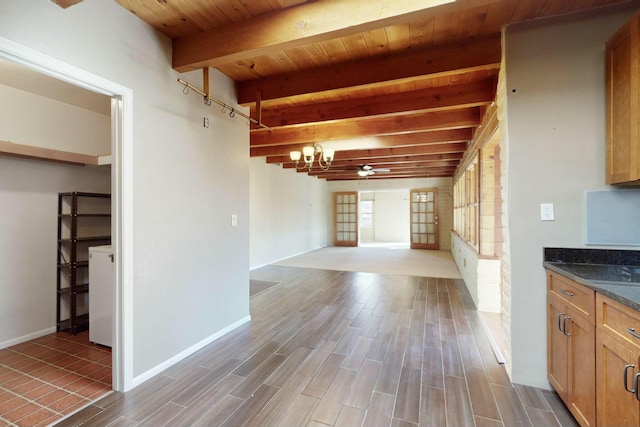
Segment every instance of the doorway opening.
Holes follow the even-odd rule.
[[[114,261],[115,283],[113,300],[106,302],[113,307],[113,352],[106,352],[88,342],[88,334],[80,333],[67,336],[55,332],[56,267],[51,268],[51,278],[46,287],[50,295],[44,297],[37,292],[31,292],[29,297],[45,299],[44,304],[54,307],[50,326],[45,325],[2,335],[0,353],[7,358],[15,378],[7,395],[18,404],[33,405],[40,416],[57,416],[78,408],[82,403],[69,398],[63,402],[50,387],[70,381],[78,388],[84,383],[72,375],[81,375],[85,381],[92,374],[88,373],[99,365],[101,380],[107,382],[107,388],[124,391],[132,387],[131,362],[131,346],[126,344],[130,341],[131,326],[122,322],[123,317],[129,318],[131,299],[127,297],[130,291],[130,262],[124,263],[128,268],[123,268],[122,258],[130,258],[132,244],[129,237],[124,240],[123,235],[130,236],[132,215],[130,203],[123,204],[123,200],[128,200],[131,193],[130,182],[131,170],[127,160],[131,158],[131,90],[27,48],[4,38],[0,38],[0,59],[15,66],[23,67],[26,71],[106,97],[109,114],[105,128],[108,134],[106,138],[112,161],[111,166],[100,166],[108,169],[103,191],[111,191],[113,198],[111,207],[112,219],[111,226],[112,244],[115,252]],[[2,157],[2,161],[14,160],[13,168],[19,172],[19,166],[27,165],[34,171],[43,165],[38,173],[57,172],[68,166],[43,160],[48,156],[39,154],[34,156],[27,156],[29,160]],[[48,384],[17,384],[25,378],[18,378],[21,369],[50,370],[47,377]],[[24,198],[43,197],[41,193],[24,185]],[[67,359],[68,365],[62,368],[62,373],[53,371],[52,362]],[[36,360],[28,351],[37,349],[46,360]],[[49,400],[58,405],[55,410],[47,412],[43,409]],[[53,235],[52,246],[56,247],[54,209],[53,232],[46,231],[46,235]],[[81,364],[72,359],[79,356],[72,352],[84,352]],[[84,370],[80,374],[74,373],[71,369],[74,363]],[[57,192],[49,188],[49,195],[57,199]],[[97,390],[92,394],[86,389],[87,398],[95,397]],[[14,345],[19,346],[20,351],[6,350]],[[19,392],[30,392],[30,396],[22,397]],[[29,381],[36,381],[32,374],[27,374]],[[12,190],[7,190],[4,195],[17,193]],[[23,183],[33,183],[27,176]],[[43,393],[40,397],[32,393]],[[73,392],[75,398],[80,394]],[[51,147],[50,152],[57,151]]]
[[[410,236],[410,190],[366,191],[359,192],[358,214],[359,238],[358,246],[367,247],[386,247],[409,248]]]

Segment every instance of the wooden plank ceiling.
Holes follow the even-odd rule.
[[[288,152],[316,143],[335,149],[335,159],[328,171],[321,171],[316,162],[312,169],[299,172],[329,180],[380,179],[452,176],[488,107],[494,101],[501,56],[500,29],[511,23],[584,11],[626,2],[622,0],[207,0],[115,0],[122,6],[173,40],[173,67],[180,73],[211,66],[234,80],[239,104],[250,107],[252,118],[258,118],[271,129],[251,128],[251,157],[264,157],[267,162],[293,168]],[[362,178],[356,173],[364,164],[383,171]]]

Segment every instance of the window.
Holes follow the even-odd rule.
[[[373,200],[360,200],[360,227],[373,227]]]
[[[501,164],[500,157],[499,134],[495,132],[484,147],[471,160],[465,171],[454,178],[454,231],[476,249],[479,254],[487,256],[501,256],[503,243],[502,232]]]
[[[454,228],[455,232],[465,239],[471,245],[478,249],[478,233],[479,211],[479,176],[478,157],[476,157],[463,173],[457,179],[454,185]]]

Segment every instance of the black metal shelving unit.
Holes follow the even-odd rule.
[[[88,279],[88,247],[111,244],[111,195],[103,193],[67,192],[58,194],[58,230],[57,253],[57,314],[56,323],[58,331],[67,330],[72,334],[87,330],[89,326],[88,301],[89,284]]]

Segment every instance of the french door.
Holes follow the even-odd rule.
[[[413,249],[439,249],[438,232],[437,189],[415,189],[411,190],[410,199],[410,222],[411,236],[410,247]]]
[[[358,246],[358,192],[336,192],[334,195],[334,207],[335,217],[334,225],[335,235],[334,244],[337,246]]]

